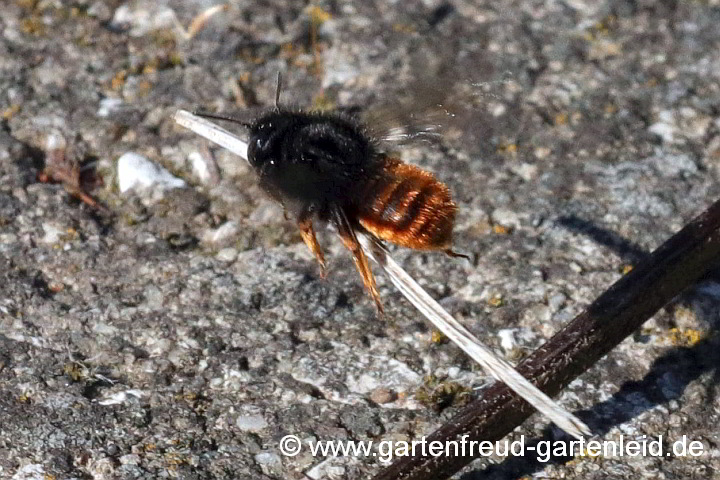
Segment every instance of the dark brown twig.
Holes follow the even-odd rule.
[[[720,200],[663,244],[628,274],[615,283],[569,324],[538,349],[516,369],[548,395],[555,395],[610,351],[667,303],[717,266],[720,255]],[[534,412],[529,405],[501,383],[496,383],[429,437],[427,441],[460,441],[465,434],[467,440],[499,440],[519,425]],[[450,456],[434,457],[402,457],[377,475],[373,480],[436,480],[448,477],[472,461],[473,457]]]

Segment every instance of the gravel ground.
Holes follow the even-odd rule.
[[[678,2],[632,1],[439,2],[432,0],[396,2],[232,2],[199,30],[184,30],[211,2],[7,0],[0,25],[0,477],[17,479],[112,478],[368,478],[383,467],[377,458],[341,457],[283,456],[278,443],[287,433],[313,440],[413,440],[433,431],[490,380],[457,348],[436,337],[421,316],[378,274],[387,315],[379,319],[346,252],[330,231],[319,233],[331,266],[326,281],[280,207],[265,196],[242,161],[173,124],[172,115],[178,108],[240,112],[273,105],[276,71],[286,73],[282,101],[307,106],[355,106],[389,112],[401,123],[441,98],[448,111],[442,137],[395,146],[406,160],[430,169],[451,188],[459,206],[455,246],[474,257],[470,263],[435,254],[397,250],[393,256],[476,335],[514,362],[542,343],[641,258],[720,196],[720,3],[716,0]],[[539,462],[530,457],[480,459],[457,478],[716,478],[720,475],[718,374],[720,283],[710,278],[663,311],[564,392],[560,403],[579,413],[604,440],[664,437],[666,447],[686,435],[704,446],[700,457],[580,457]],[[179,188],[155,185],[120,191],[117,159],[130,151],[162,167]],[[45,165],[64,161],[81,174],[84,188],[108,210],[79,201],[77,188],[37,181]],[[537,414],[517,432],[538,440],[557,436]]]

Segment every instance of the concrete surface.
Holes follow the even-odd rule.
[[[246,164],[173,124],[171,116],[179,108],[237,112],[273,105],[276,71],[286,74],[282,102],[306,106],[355,105],[392,113],[393,120],[410,125],[438,100],[451,115],[443,119],[443,136],[389,146],[449,184],[459,206],[456,247],[474,257],[470,263],[435,254],[398,250],[393,255],[468,328],[514,362],[542,343],[638,260],[720,196],[720,5],[716,0],[677,2],[634,1],[440,2],[254,2],[233,1],[189,40],[182,32],[211,2],[8,0],[0,24],[0,478],[120,478],[368,478],[383,467],[374,457],[313,458],[306,449],[296,457],[283,456],[277,445],[284,434],[312,440],[412,440],[429,433],[451,416],[469,393],[491,381],[455,347],[437,340],[421,316],[378,274],[387,316],[379,320],[347,253],[329,231],[319,234],[331,267],[324,281],[293,225],[257,186]],[[662,312],[574,384],[560,398],[606,440],[664,436],[668,445],[684,436],[702,443],[705,453],[697,458],[564,458],[545,464],[526,458],[478,460],[457,476],[465,478],[716,478],[720,470],[718,373],[720,282],[710,279]],[[65,159],[94,168],[103,183],[90,193],[111,212],[102,212],[75,199],[62,185],[39,183],[50,134],[66,140]],[[184,188],[119,192],[116,160],[127,152],[139,153],[188,183]],[[537,414],[518,431],[536,439],[552,433]],[[218,169],[203,169],[202,161],[212,157]]]

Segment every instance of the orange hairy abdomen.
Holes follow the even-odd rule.
[[[382,174],[369,182],[359,203],[357,219],[361,226],[377,238],[405,247],[423,250],[445,250],[451,247],[453,226],[456,210],[448,188],[430,173],[415,166],[393,159],[388,158]]]

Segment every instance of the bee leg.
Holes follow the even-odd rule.
[[[456,252],[451,249],[447,249],[443,252],[447,255],[451,257],[468,259],[466,260],[471,261],[471,257],[469,255]]]
[[[365,287],[372,297],[376,305],[378,312],[382,315],[384,311],[376,286],[374,277],[367,258],[347,217],[344,211],[337,207],[332,209],[334,223],[337,228],[339,235],[345,246],[352,254],[355,265],[361,276]]]
[[[326,275],[326,263],[322,249],[317,240],[314,231],[311,217],[308,215],[303,215],[298,219],[297,224],[303,240],[310,250],[315,256],[320,266],[320,274],[323,279]]]

